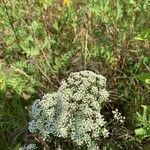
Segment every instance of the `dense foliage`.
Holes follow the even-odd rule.
[[[33,134],[29,135],[27,127],[31,110],[30,106],[35,99],[40,98],[46,93],[58,90],[61,80],[69,76],[70,72],[85,70],[89,70],[104,75],[108,80],[107,86],[110,94],[110,100],[105,105],[102,110],[103,115],[105,115],[107,121],[110,121],[112,113],[111,112],[118,108],[121,113],[127,118],[123,125],[112,123],[112,134],[111,140],[106,145],[106,149],[142,149],[145,144],[149,142],[147,129],[147,119],[141,119],[142,109],[141,105],[143,105],[149,110],[148,104],[150,105],[149,99],[150,91],[149,84],[145,84],[137,79],[135,75],[150,71],[150,46],[149,42],[150,38],[150,0],[131,0],[127,1],[123,0],[38,0],[34,1],[28,0],[2,0],[0,3],[0,90],[0,149],[4,150],[11,149],[18,149],[22,143],[32,143],[32,141],[42,141]],[[136,137],[133,129],[141,129],[143,126],[144,132],[139,132],[135,131],[138,136]],[[143,136],[146,129],[146,134]]]

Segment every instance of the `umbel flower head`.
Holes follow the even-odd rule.
[[[101,114],[102,102],[106,101],[109,95],[106,89],[106,79],[103,75],[98,75],[90,71],[81,71],[79,72],[71,73],[67,79],[62,81],[60,86],[57,92],[49,94],[43,96],[42,100],[37,100],[33,103],[32,108],[32,120],[29,124],[29,131],[33,133],[39,133],[43,140],[49,141],[52,135],[56,137],[60,137],[65,139],[69,139],[75,144],[80,147],[86,146],[88,150],[97,150],[98,148],[96,142],[99,138],[103,138],[108,137],[109,133],[106,127],[107,122],[104,120],[104,116]]]

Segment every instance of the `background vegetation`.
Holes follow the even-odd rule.
[[[136,127],[136,112],[141,113],[142,109],[141,105],[150,105],[150,89],[149,85],[142,82],[135,78],[136,75],[146,72],[150,72],[150,7],[150,0],[85,0],[38,0],[34,1],[28,0],[1,0],[0,3],[0,89],[0,150],[14,149],[18,149],[20,143],[28,142],[34,140],[34,135],[28,135],[27,125],[29,120],[30,106],[35,99],[41,98],[43,94],[57,89],[61,80],[69,75],[70,72],[75,71],[88,69],[106,76],[108,80],[108,90],[111,92],[110,101],[106,106],[106,111],[119,107],[119,111],[126,117],[125,125],[120,130],[114,130],[114,134],[112,138],[115,142],[110,141],[108,148],[115,146],[115,149],[142,149],[149,140],[147,137],[140,139],[135,136],[133,131]]]

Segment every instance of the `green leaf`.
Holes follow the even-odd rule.
[[[145,83],[150,84],[150,79],[146,79],[145,82]]]
[[[53,25],[53,26],[56,31],[60,31],[59,30],[58,22],[55,21]]]
[[[132,39],[138,41],[143,41],[144,39],[140,36],[139,35],[135,37]]]
[[[147,113],[148,115],[147,108],[145,105],[140,105],[143,107],[143,117],[146,121],[147,117]]]
[[[150,123],[150,106],[148,105],[145,106],[144,104],[144,106],[146,107],[147,115],[146,113],[147,117],[146,115],[147,118],[146,118],[149,123]],[[143,107],[143,105],[141,106]]]
[[[36,30],[37,29],[39,24],[38,25],[37,21],[33,21],[31,24],[31,29]]]
[[[136,113],[137,117],[137,121],[138,121],[140,125],[145,125],[146,121],[143,117],[144,116],[140,115],[137,111]]]
[[[21,146],[20,142],[19,144],[17,144],[14,150],[19,150],[19,149]]]
[[[146,134],[146,130],[142,128],[139,128],[134,130],[137,137],[138,136],[144,136]]]
[[[140,105],[144,108],[144,106],[149,113],[150,111],[150,105]]]
[[[150,73],[145,73],[143,74],[135,76],[142,81],[146,83],[150,84]]]
[[[150,39],[150,29],[147,29],[145,30],[141,33],[134,37],[133,40],[141,41],[148,40]]]
[[[3,90],[5,87],[5,77],[0,75],[0,90]]]

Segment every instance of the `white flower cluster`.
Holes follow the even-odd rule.
[[[36,144],[29,144],[29,145],[19,148],[19,150],[36,150],[37,149]]]
[[[125,116],[124,118],[118,110],[117,108],[116,110],[112,111],[112,112],[114,116],[114,120],[115,118],[118,122],[123,123],[125,119]]]
[[[101,137],[108,137],[110,132],[105,128],[107,123],[104,119],[103,115],[101,113],[101,103],[107,100],[109,95],[106,89],[106,78],[101,75],[98,75],[90,71],[79,71],[81,72],[71,73],[68,79],[61,82],[61,84],[57,92],[45,95],[42,100],[36,100],[32,106],[32,116],[33,120],[29,124],[29,131],[33,133],[39,133],[43,140],[49,141],[51,134],[57,137],[68,138],[70,139],[79,146],[86,145],[88,150],[99,150],[95,142]]]

